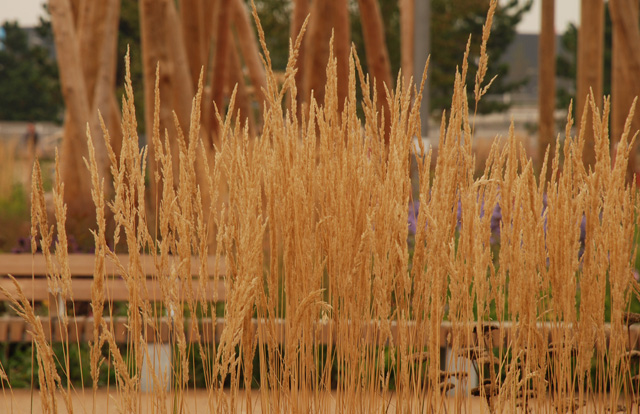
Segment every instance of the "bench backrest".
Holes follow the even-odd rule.
[[[26,297],[33,302],[49,302],[49,315],[40,318],[52,341],[60,340],[61,335],[55,320],[66,307],[64,303],[60,303],[56,300],[55,293],[50,291],[46,278],[47,266],[43,254],[0,254],[0,285],[11,295],[17,294],[17,288],[7,275],[13,275]],[[69,254],[69,266],[71,273],[71,286],[74,303],[91,302],[95,254]],[[104,291],[106,302],[125,302],[129,300],[129,291],[126,283],[119,273],[118,267],[108,259],[105,262],[107,276]],[[21,342],[30,340],[30,336],[25,322],[18,317],[5,315],[0,317],[0,342]],[[146,284],[147,301],[160,301],[162,297],[159,279],[155,278],[156,270],[153,256],[144,255],[141,259],[143,271],[147,277]],[[93,317],[85,315],[75,315],[69,324],[69,338],[84,341],[91,340],[93,329]],[[203,298],[210,302],[223,302],[227,299],[224,281],[219,279],[216,293],[213,283],[209,283]],[[109,322],[113,324],[117,342],[126,342],[126,318],[115,317]],[[198,279],[200,260],[196,257],[191,261],[192,290],[201,294]],[[213,278],[216,256],[210,256],[207,263],[208,277]],[[124,268],[128,267],[129,255],[119,254],[118,259]],[[0,290],[0,301],[5,301],[9,298]],[[220,264],[221,274],[224,274],[224,262]],[[59,307],[53,306],[57,302]]]
[[[16,290],[15,285],[6,275],[10,274],[16,278],[27,298],[36,302],[49,300],[51,293],[45,278],[47,271],[46,261],[42,255],[9,254],[0,254],[0,285],[13,294]],[[71,282],[74,301],[84,302],[91,301],[91,296],[95,258],[94,254],[69,254],[69,262],[72,278]],[[108,258],[105,262],[107,278],[105,285],[105,294],[107,299],[113,301],[128,301],[129,295],[125,280],[118,273],[118,269]],[[156,273],[152,255],[144,255],[141,260],[144,272],[147,276],[147,282],[148,300],[160,300],[160,282],[152,276]],[[194,278],[194,285],[199,282],[195,279],[199,271],[199,259],[194,259],[191,264],[191,273]],[[208,277],[214,277],[215,257],[211,255],[208,259]],[[216,301],[225,301],[224,283],[220,280]],[[118,258],[124,267],[128,268],[129,256],[121,253]],[[205,297],[210,301],[214,300],[214,290],[212,285]],[[0,300],[7,300],[6,296],[0,292]]]

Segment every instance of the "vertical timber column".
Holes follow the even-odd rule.
[[[246,83],[244,77],[240,55],[235,39],[232,36],[231,41],[232,44],[228,51],[229,55],[228,59],[229,63],[229,75],[227,81],[229,82],[228,89],[233,92],[233,88],[237,88],[234,112],[240,114],[240,120],[243,126],[247,122],[250,136],[255,136],[256,132],[256,127],[255,118],[251,108],[250,98],[247,92]]]
[[[391,68],[384,30],[384,24],[378,0],[358,0],[364,38],[366,56],[369,72],[375,84],[377,95],[377,102],[379,114],[384,114],[385,129],[383,130],[385,143],[388,145],[390,136],[390,114],[385,87],[392,91],[393,87],[391,72]]]
[[[332,4],[334,36],[334,46],[335,56],[337,60],[338,88],[338,106],[340,111],[342,111],[348,92],[349,59],[351,44],[351,37],[349,16],[347,0],[333,0]]]
[[[577,69],[576,124],[580,126],[584,107],[591,89],[597,104],[602,101],[603,81],[604,0],[581,0],[581,20],[578,38],[578,65]],[[584,133],[585,143],[583,158],[586,166],[594,164],[595,160],[593,127],[591,110],[588,108]]]
[[[75,133],[63,136],[61,157],[62,167],[61,175],[65,185],[65,199],[68,209],[67,231],[81,240],[88,236],[86,229],[92,213],[91,205],[90,184],[87,174],[83,173],[85,167],[82,162],[83,157],[88,157],[86,138],[86,126],[90,119],[90,107],[82,66],[79,41],[76,33],[71,1],[67,0],[50,0],[48,4],[50,12],[62,88],[62,93],[66,108],[67,114],[74,126]],[[97,133],[93,129],[92,136],[97,137]]]
[[[309,0],[293,0],[293,6],[292,19],[290,29],[290,37],[294,43],[295,42],[300,32],[309,12]],[[305,81],[304,76],[306,70],[305,67],[305,41],[302,41],[299,51],[297,63],[298,70],[295,76],[295,80],[297,92],[298,111],[301,109],[300,106],[307,98],[305,91]],[[307,28],[307,34],[304,35],[308,37],[308,25]]]
[[[638,57],[640,53],[640,40],[638,22],[639,7],[638,0],[613,0],[608,3],[613,25],[612,48],[612,80],[611,134],[612,148],[615,156],[616,144],[622,135],[628,114],[635,97],[640,95],[640,83],[634,74],[640,72],[640,63]],[[637,108],[632,120],[630,133],[632,137],[640,128],[640,112]],[[636,153],[635,148],[631,153],[628,166],[629,178],[636,170]],[[626,14],[630,17],[625,19]]]
[[[430,0],[421,0],[414,3],[415,16],[414,25],[414,40],[413,71],[416,83],[420,84],[422,74],[430,52],[430,23],[431,17],[430,8]],[[427,82],[423,93],[420,111],[421,125],[421,134],[423,139],[428,137],[429,125],[429,88]]]
[[[231,44],[231,30],[230,13],[231,3],[227,1],[220,1],[216,25],[214,29],[216,33],[215,49],[213,63],[213,76],[211,85],[212,93],[212,99],[221,115],[225,113],[224,96],[225,87],[228,85],[229,69],[228,61]],[[214,109],[211,113],[206,115],[212,119],[212,128],[211,133],[214,139],[213,144],[219,144],[219,127]]]
[[[549,148],[549,160],[553,159],[555,147],[554,143],[555,139],[554,111],[555,107],[555,71],[556,67],[555,32],[554,18],[555,12],[555,0],[542,0],[541,19],[541,30],[539,38],[539,83],[538,100],[539,118],[538,141],[538,161],[541,167],[544,160],[545,153]],[[549,177],[550,168],[548,166],[547,171],[547,177]]]
[[[401,38],[401,66],[405,87],[410,87],[409,81],[414,74],[414,44],[415,14],[415,0],[400,0]]]
[[[146,141],[149,149],[148,164],[150,174],[153,178],[160,169],[156,162],[156,140],[159,140],[160,144],[164,143],[164,133],[166,128],[170,134],[169,146],[174,159],[177,159],[179,153],[177,135],[175,127],[172,109],[177,106],[174,100],[174,65],[171,58],[171,52],[172,42],[167,37],[167,22],[170,17],[168,8],[170,0],[139,0],[143,72],[144,76],[145,111]],[[156,70],[159,66],[158,90],[160,95],[159,122],[157,131],[154,124]],[[151,193],[152,205],[162,199],[162,183],[157,182],[154,177],[151,181]],[[173,169],[174,180],[178,180],[179,169]]]
[[[266,92],[267,87],[265,69],[262,63],[260,53],[260,47],[255,33],[253,29],[253,22],[249,12],[243,0],[233,0],[231,5],[232,21],[236,30],[238,44],[247,69],[251,83],[254,88],[255,98],[258,103],[260,113],[262,112],[265,99],[263,88]]]
[[[323,104],[325,99],[325,94],[327,86],[326,70],[330,52],[330,42],[333,33],[333,55],[337,62],[337,78],[338,104],[341,109],[348,94],[348,74],[351,39],[348,6],[347,0],[314,0],[311,4],[310,16],[306,35],[303,43],[305,48],[303,65],[304,69],[302,80],[302,92],[298,91],[298,105],[301,110],[308,111],[312,94],[316,102]],[[299,21],[294,24],[303,24]]]
[[[212,130],[214,127],[212,116],[213,98],[213,92],[211,84],[213,73],[213,59],[217,37],[217,24],[221,0],[201,0],[204,17],[203,35],[204,37],[204,52],[203,57],[205,86],[202,101],[201,115],[203,132],[205,142],[210,149],[213,149],[213,138]]]
[[[329,40],[331,35],[332,23],[332,6],[329,1],[319,0],[315,0],[311,3],[310,14],[310,19],[304,41],[305,45],[304,79],[303,106],[303,111],[308,111],[312,94],[314,99],[320,104],[324,103],[324,96],[326,81],[326,69],[329,53]]]
[[[183,131],[188,131],[191,118],[191,110],[192,100],[195,94],[194,81],[196,86],[201,72],[198,66],[195,82],[192,78],[189,59],[185,45],[184,26],[181,21],[173,1],[167,3],[167,11],[165,23],[165,37],[169,56],[172,66],[172,83],[173,106],[172,110],[177,116]]]
[[[204,64],[205,56],[205,35],[204,31],[205,21],[204,6],[201,0],[181,0],[179,9],[184,41],[184,48],[188,58],[191,77],[192,91],[197,89],[201,69]]]
[[[97,130],[97,117],[99,112],[103,117],[111,137],[111,144],[117,156],[119,156],[122,143],[122,136],[120,110],[116,99],[115,90],[118,54],[117,49],[118,32],[121,0],[105,0],[106,9],[103,16],[104,22],[104,28],[102,36],[102,43],[96,52],[98,61],[97,70],[94,81],[94,94],[89,96],[91,107],[91,120],[96,123]],[[104,173],[108,177],[110,163],[102,134],[94,138],[94,144],[96,148],[100,168],[104,169]],[[113,191],[107,179],[107,192]]]

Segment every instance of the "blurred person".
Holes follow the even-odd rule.
[[[26,155],[29,160],[35,159],[37,152],[37,148],[39,137],[34,122],[27,123],[27,130],[23,138],[23,142],[25,146],[26,150]]]

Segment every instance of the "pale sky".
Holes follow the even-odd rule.
[[[38,17],[43,13],[42,4],[45,3],[41,0],[0,0],[0,23],[9,20],[17,20],[21,26],[32,26],[38,23]],[[560,34],[565,30],[569,22],[577,23],[579,20],[579,6],[580,0],[558,0],[555,2],[556,12],[555,23],[556,33]],[[534,0],[533,6],[530,12],[525,15],[523,20],[518,27],[518,31],[524,33],[535,33],[539,32],[540,22],[540,6],[541,0]]]
[[[555,0],[555,25],[556,33],[560,34],[564,32],[570,22],[578,25],[580,17],[580,0]],[[541,0],[534,0],[532,8],[523,18],[518,27],[518,31],[522,33],[539,33],[540,29]],[[506,2],[506,0],[501,0],[501,2]]]
[[[44,0],[0,0],[0,23],[3,23],[8,20],[17,20],[20,26],[33,26],[37,24],[39,20],[39,16],[43,15],[42,3],[44,5]]]

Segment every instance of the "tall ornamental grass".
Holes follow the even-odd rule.
[[[200,129],[202,78],[193,104],[190,125],[177,125],[177,137],[159,129],[159,95],[156,83],[156,116],[149,140],[159,168],[148,175],[159,184],[158,199],[147,202],[147,147],[139,148],[132,82],[127,74],[122,114],[123,146],[118,155],[111,148],[108,131],[103,128],[112,176],[99,176],[93,142],[88,130],[89,158],[87,162],[96,210],[94,290],[91,304],[94,321],[90,368],[96,393],[100,368],[115,370],[114,399],[124,413],[142,412],[141,399],[152,399],[152,412],[183,412],[194,387],[191,379],[195,359],[202,361],[210,412],[254,411],[271,412],[411,412],[470,411],[473,403],[464,386],[469,374],[456,364],[467,359],[481,382],[470,391],[489,412],[573,412],[638,407],[638,356],[629,350],[630,302],[640,290],[632,275],[638,202],[636,190],[625,179],[633,139],[628,121],[612,162],[608,129],[609,99],[600,107],[593,96],[588,101],[595,131],[596,164],[588,167],[582,161],[584,118],[574,137],[570,115],[553,159],[546,158],[539,175],[510,128],[506,145],[494,145],[478,176],[473,150],[475,114],[469,113],[487,91],[485,47],[496,5],[492,0],[483,36],[479,68],[471,95],[465,82],[469,47],[456,78],[451,109],[442,115],[437,156],[430,149],[413,147],[413,138],[420,135],[419,106],[423,83],[404,85],[399,75],[396,88],[379,97],[353,51],[349,63],[349,94],[339,111],[336,58],[329,57],[324,105],[313,100],[300,114],[294,79],[300,37],[292,45],[283,85],[277,83],[260,30],[268,79],[263,131],[250,138],[247,123],[235,115],[233,96],[228,113],[218,115],[221,139],[213,160],[206,155]],[[73,301],[65,235],[64,183],[57,182],[54,193],[58,241],[53,247],[37,163],[33,177],[32,233],[49,262],[48,282],[61,299]],[[68,408],[74,391],[62,373],[75,361],[55,360],[40,321],[24,294],[11,299],[34,333],[44,412],[59,412],[58,390]],[[117,346],[109,317],[114,309],[105,290],[107,260],[115,263],[129,290],[127,349]],[[160,341],[165,318],[170,318],[170,343],[174,350],[170,376],[154,375],[151,395],[141,393],[141,366],[154,358],[146,343]],[[160,304],[149,302],[140,255],[152,254],[161,291]],[[226,287],[223,322],[216,319],[216,306],[201,293],[221,277]],[[498,250],[493,247],[491,220],[496,203],[502,211]],[[408,243],[408,204],[420,202],[411,249]],[[443,346],[452,347],[451,369],[442,372],[440,351]],[[419,188],[413,195],[410,167],[412,157],[417,164]],[[219,256],[214,278],[208,277],[207,256]],[[127,249],[129,264],[120,263],[113,250]],[[191,262],[200,263],[198,282],[192,285]],[[378,103],[389,106],[389,119],[382,117]],[[179,156],[172,156],[170,140],[178,141]],[[115,232],[107,234],[107,216],[115,222]],[[61,318],[59,324],[73,323],[73,319]]]

